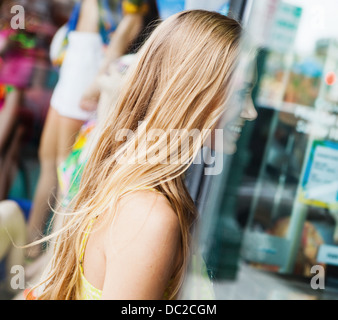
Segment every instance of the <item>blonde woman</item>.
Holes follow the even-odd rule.
[[[216,127],[221,117],[227,110],[227,102],[231,92],[231,82],[236,66],[241,28],[237,22],[219,14],[205,11],[188,11],[174,15],[162,23],[153,33],[141,50],[135,64],[130,70],[116,106],[108,113],[99,139],[84,168],[79,191],[69,206],[62,229],[58,233],[54,255],[44,281],[35,292],[39,300],[59,299],[74,300],[81,299],[178,299],[189,260],[191,230],[196,218],[195,206],[184,185],[183,176],[212,129]],[[256,113],[251,110],[241,110],[238,105],[238,114],[242,113],[245,118]],[[173,129],[180,130],[180,139],[169,134]],[[192,131],[196,136],[191,140]]]

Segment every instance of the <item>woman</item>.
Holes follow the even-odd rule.
[[[79,192],[71,203],[62,228],[58,233],[54,256],[48,269],[45,282],[40,286],[39,299],[176,299],[179,295],[189,258],[191,228],[196,218],[196,210],[183,182],[183,174],[191,163],[212,129],[216,127],[222,115],[231,92],[230,85],[236,66],[241,28],[237,22],[219,14],[205,11],[188,11],[172,16],[157,28],[141,50],[135,64],[130,70],[116,107],[108,114],[99,139],[84,168]],[[173,129],[181,129],[179,140],[169,136]],[[191,131],[197,135],[191,140]],[[245,115],[254,113],[245,110]],[[170,162],[172,158],[180,160]],[[155,133],[152,137],[149,132]]]

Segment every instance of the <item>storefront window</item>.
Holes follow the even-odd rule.
[[[337,84],[338,63],[337,2],[329,0],[317,1],[247,1],[247,22],[243,39],[239,77],[243,84],[252,73],[247,71],[257,69],[257,80],[252,96],[259,117],[253,122],[247,122],[242,132],[235,154],[226,156],[225,163],[230,167],[219,177],[214,177],[209,187],[208,204],[203,214],[206,223],[201,227],[203,238],[200,242],[209,268],[209,273],[214,280],[218,298],[270,299],[277,298],[285,299],[300,298],[310,299],[338,297],[334,292],[338,287],[338,169],[338,150],[337,119],[338,107]],[[315,276],[317,283],[325,283],[325,290],[318,289],[313,281]]]

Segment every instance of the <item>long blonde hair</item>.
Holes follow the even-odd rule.
[[[79,262],[81,243],[84,234],[94,219],[99,216],[112,223],[116,215],[116,204],[121,197],[139,188],[150,187],[155,188],[163,194],[168,200],[179,219],[181,234],[182,262],[180,268],[174,272],[169,290],[169,299],[174,299],[181,288],[188,261],[190,242],[190,231],[196,216],[195,206],[184,185],[183,174],[190,165],[207,136],[204,130],[213,128],[223,113],[237,59],[241,27],[236,21],[216,13],[199,10],[180,12],[161,23],[155,30],[140,51],[137,62],[130,71],[117,103],[111,110],[100,133],[100,137],[84,168],[79,191],[71,205],[62,229],[58,233],[54,254],[40,299],[80,299],[80,271]],[[152,140],[146,137],[148,131],[157,128],[167,132],[172,129],[185,129],[188,133],[197,129],[198,137],[191,142],[190,137],[181,132],[180,139],[170,139],[165,135]],[[132,139],[116,139],[125,128],[134,133]],[[175,152],[181,160],[172,164],[169,159]],[[164,145],[168,145],[168,152],[158,152]],[[127,154],[126,160],[134,159],[134,161],[119,161]],[[156,156],[156,161],[150,161]],[[146,157],[147,161],[140,161]]]

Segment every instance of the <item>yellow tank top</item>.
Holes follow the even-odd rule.
[[[80,249],[80,265],[81,283],[81,287],[80,296],[81,300],[101,300],[102,296],[102,291],[96,288],[91,284],[89,282],[85,277],[84,274],[83,263],[85,250],[89,235],[95,220],[92,220],[92,221],[87,230],[82,240],[81,246]],[[153,188],[141,188],[137,190],[147,190],[159,193],[160,192]]]
[[[90,232],[94,222],[94,220],[93,220],[90,225],[82,240],[81,246],[80,261],[81,286],[80,297],[81,300],[101,300],[102,296],[102,291],[96,288],[88,282],[84,275],[83,262],[86,245]]]
[[[195,279],[193,281],[189,280],[187,286],[189,289],[189,293],[183,293],[182,298],[188,300],[192,298],[200,300],[214,300],[215,297],[211,282],[208,277],[205,264],[201,256],[199,255],[193,255],[192,264],[192,274],[191,278]],[[102,291],[96,288],[91,284],[87,280],[84,275],[83,263],[85,250],[87,241],[91,230],[95,220],[92,220],[82,240],[80,251],[80,261],[81,287],[80,296],[81,300],[101,300],[102,296]],[[154,192],[158,192],[156,189],[148,188],[144,188]],[[167,295],[167,293],[164,294],[164,300]],[[194,292],[192,297],[191,292]]]

